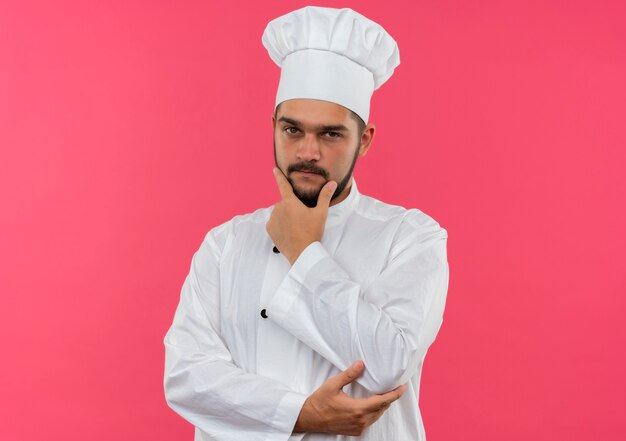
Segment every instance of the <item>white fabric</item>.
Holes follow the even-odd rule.
[[[388,79],[400,62],[397,43],[381,26],[349,8],[340,9],[308,6],[272,20],[267,26],[262,37],[262,41],[273,61],[282,68],[280,81],[276,98],[276,106],[285,100],[297,98],[321,99],[339,104],[355,112],[367,123],[369,116],[369,104],[372,93]]]
[[[344,57],[331,52],[311,49],[292,53],[284,61],[276,99],[276,106],[284,101],[298,98],[317,99],[337,103],[355,112],[366,122],[368,121],[370,101],[374,88],[374,82],[371,74],[368,70]]]
[[[386,204],[360,194],[354,181],[349,195],[345,200],[330,208],[323,238],[307,247],[291,267],[284,255],[273,253],[273,244],[264,227],[273,208],[265,208],[244,216],[238,216],[209,232],[194,256],[189,274],[185,281],[173,323],[165,338],[166,354],[165,389],[168,402],[173,409],[196,426],[196,440],[424,440],[424,430],[418,406],[419,384],[423,360],[441,325],[448,284],[446,249],[447,232],[425,213]],[[387,391],[407,382],[408,390],[359,438],[315,433],[290,435],[305,399],[329,377],[337,374],[358,359],[364,360],[366,368],[364,375],[344,390],[356,398]],[[266,309],[267,319],[260,316],[261,309]]]

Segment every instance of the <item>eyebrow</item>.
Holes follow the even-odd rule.
[[[322,131],[335,131],[339,132],[346,131],[350,131],[346,126],[341,124],[335,125],[322,125],[316,126],[316,129]],[[296,127],[301,127],[302,123],[299,121],[283,116],[278,119],[279,122],[283,122],[292,125]]]

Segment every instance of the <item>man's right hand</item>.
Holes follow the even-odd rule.
[[[364,372],[364,364],[360,360],[339,374],[326,380],[314,393],[307,398],[302,408],[294,428],[294,433],[311,432],[320,432],[353,436],[359,436],[385,412],[392,402],[400,398],[405,391],[406,386],[402,385],[384,394],[371,396],[366,398],[358,399],[353,398],[343,392],[342,388],[356,380]]]

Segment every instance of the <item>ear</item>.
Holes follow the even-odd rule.
[[[362,133],[360,143],[359,152],[359,156],[365,156],[371,146],[371,144],[375,135],[376,129],[373,124],[367,124]]]
[[[272,126],[274,131],[275,131],[276,123],[276,121],[275,114],[272,114]]]

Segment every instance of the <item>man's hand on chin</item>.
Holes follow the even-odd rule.
[[[310,208],[303,204],[294,193],[291,185],[281,170],[275,166],[273,171],[277,182],[282,199],[275,205],[269,220],[266,225],[266,229],[276,246],[292,265],[307,246],[316,241],[320,241],[324,232],[325,224],[331,199],[337,186],[337,182],[331,181],[327,182],[321,189],[316,207]]]

